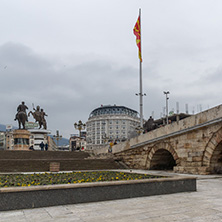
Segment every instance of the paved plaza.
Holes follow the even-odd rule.
[[[163,222],[175,221],[190,222],[194,221],[197,222],[215,222],[222,221],[222,177],[214,176],[198,176],[197,185],[197,192],[190,192],[155,196],[109,201],[59,206],[53,207],[40,208],[12,211],[0,212],[0,221],[3,222],[30,222],[39,221],[43,222],[48,221],[59,221],[64,222],[68,221],[81,222],[98,222],[102,221],[111,222]]]

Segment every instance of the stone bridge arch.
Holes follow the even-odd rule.
[[[218,131],[214,132],[211,137],[207,143],[203,153],[203,161],[202,159],[203,166],[208,168],[208,170],[207,171],[211,173],[222,173],[222,126]],[[221,172],[215,172],[219,170]]]
[[[176,151],[175,150],[169,142],[162,142],[155,144],[151,149],[147,156],[146,167],[148,169],[155,169],[155,165],[160,167],[161,163],[161,160],[163,165],[167,165],[167,162],[169,165],[173,164],[173,166],[172,167],[176,165],[179,165],[180,161]]]

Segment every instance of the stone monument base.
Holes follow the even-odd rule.
[[[29,143],[33,145],[33,149],[36,150],[41,150],[40,146],[39,146],[42,141],[44,144],[48,143],[48,134],[52,133],[48,130],[44,129],[29,129],[29,133],[30,132],[32,136],[31,143]]]
[[[29,151],[30,144],[29,142],[31,133],[29,131],[22,129],[18,129],[13,131],[14,145],[13,150],[24,150]]]

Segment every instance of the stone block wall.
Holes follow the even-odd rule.
[[[170,154],[173,158],[175,162],[175,166],[173,168],[174,172],[182,173],[201,174],[209,174],[213,168],[217,168],[221,167],[222,171],[222,145],[220,145],[222,140],[222,123],[218,123],[216,124],[205,127],[172,137],[145,145],[141,145],[141,147],[126,149],[120,152],[114,153],[117,157],[122,159],[123,162],[131,168],[142,169],[152,169],[153,166],[158,165],[164,165],[167,159],[166,156]],[[221,163],[218,163],[218,155],[221,155]]]
[[[217,119],[222,117],[222,105],[218,106],[213,108],[197,114],[179,121],[178,123],[176,122],[173,123],[157,129],[141,135],[137,137],[133,138],[128,141],[123,142],[113,146],[113,153],[120,152],[124,150],[131,149],[129,148],[139,143],[141,143],[172,133],[182,130],[187,129],[196,125],[205,123],[212,120]],[[190,140],[194,135],[191,134],[187,139]]]

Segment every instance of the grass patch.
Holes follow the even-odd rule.
[[[44,185],[67,184],[84,183],[93,182],[112,181],[135,180],[147,179],[156,178],[161,178],[161,176],[156,176],[144,174],[128,173],[123,172],[105,171],[94,171],[92,172],[80,172],[58,173],[44,173],[22,174],[8,174],[0,175],[0,187],[10,187],[31,186]]]

